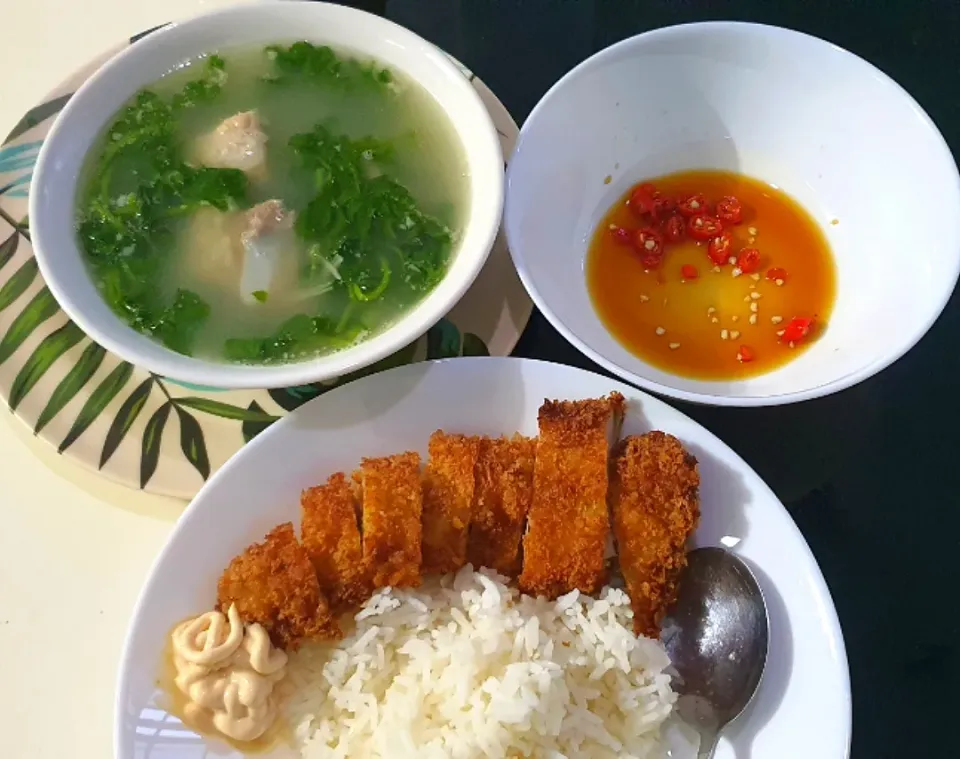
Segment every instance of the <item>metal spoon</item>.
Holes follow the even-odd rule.
[[[765,665],[768,646],[768,618],[763,596],[755,579],[745,564],[731,553],[719,547],[697,549],[688,554],[688,565],[680,576],[677,601],[664,619],[661,638],[680,677],[673,685],[680,696],[676,707],[680,718],[701,734],[697,759],[711,759],[716,749],[720,731],[746,708],[757,688]]]

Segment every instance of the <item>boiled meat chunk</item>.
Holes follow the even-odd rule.
[[[224,212],[211,208],[201,208],[190,218],[180,250],[183,257],[183,268],[188,288],[201,287],[236,292],[240,286],[240,269],[241,259],[238,241],[241,219],[237,213]]]
[[[245,213],[245,226],[240,238],[243,251],[243,261],[240,285],[241,295],[246,301],[265,301],[268,297],[289,294],[297,287],[300,259],[299,244],[293,231],[294,213],[285,209],[281,200],[266,200]]]
[[[258,111],[252,110],[239,113],[225,120],[210,133],[200,138],[197,145],[196,158],[203,165],[214,168],[228,168],[239,169],[252,176],[262,176],[266,169],[266,149],[267,137],[261,127]]]

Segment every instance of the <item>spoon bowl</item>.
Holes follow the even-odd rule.
[[[675,689],[679,695],[677,710],[680,718],[700,733],[699,759],[708,759],[713,756],[721,730],[743,712],[757,690],[766,662],[769,638],[768,616],[762,593],[756,580],[744,562],[721,547],[699,548],[688,554],[688,565],[680,576],[678,599],[663,622],[662,640],[678,673]]]

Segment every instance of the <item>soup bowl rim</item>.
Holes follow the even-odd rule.
[[[29,206],[34,252],[43,280],[65,313],[93,340],[122,359],[157,374],[186,383],[230,389],[294,386],[335,378],[374,364],[417,340],[461,299],[482,269],[498,234],[504,194],[503,159],[497,130],[471,82],[445,53],[412,31],[382,17],[344,6],[299,0],[281,3],[249,2],[214,11],[165,26],[140,39],[108,60],[77,90],[55,120],[40,151],[34,171]],[[293,362],[272,364],[231,363],[182,355],[137,331],[109,309],[87,270],[73,226],[81,171],[70,151],[81,154],[80,165],[115,112],[95,109],[106,88],[122,87],[122,96],[108,96],[121,104],[158,76],[144,78],[142,70],[189,38],[207,38],[206,53],[231,46],[231,32],[242,28],[255,45],[286,41],[254,29],[260,22],[281,19],[278,23],[298,30],[289,37],[330,45],[376,59],[425,87],[446,115],[465,156],[469,177],[469,198],[465,204],[464,221],[444,277],[424,298],[390,325],[342,350]],[[362,30],[362,48],[338,40],[338,27]],[[173,53],[165,64],[167,73],[185,62]]]

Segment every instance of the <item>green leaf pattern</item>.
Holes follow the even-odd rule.
[[[158,465],[163,431],[170,414],[171,409],[173,405],[171,401],[167,401],[156,410],[147,423],[143,433],[140,462],[140,488],[143,489],[152,477]]]
[[[19,242],[20,236],[15,229],[10,236],[0,244],[0,269],[2,269],[16,253]],[[4,306],[0,306],[1,311]]]
[[[245,406],[205,397],[215,389],[193,388],[191,396],[179,397],[175,391],[191,390],[154,375],[145,376],[128,362],[119,361],[83,335],[82,331],[69,320],[42,338],[16,369],[7,400],[13,411],[32,393],[42,392],[37,385],[54,364],[80,343],[82,349],[48,394],[33,425],[35,434],[56,429],[48,425],[64,415],[78,394],[86,398],[65,434],[58,432],[58,453],[68,451],[99,419],[110,422],[99,446],[99,468],[106,466],[136,424],[152,399],[160,395],[161,404],[153,410],[141,430],[138,484],[144,489],[150,483],[164,454],[164,437],[172,411],[177,412],[180,453],[205,481],[212,469],[204,428],[204,418],[237,424],[245,444],[288,412],[318,396],[349,381],[422,358],[426,359],[490,355],[483,339],[469,332],[463,334],[446,318],[432,328],[425,337],[366,368],[329,382],[269,390],[269,397],[281,411],[272,414],[254,399]],[[30,240],[28,219],[12,207],[0,205],[0,218],[13,228],[0,243],[0,312],[17,306],[19,313],[0,324],[0,365],[9,360],[43,324],[61,312],[51,292],[44,286],[20,306],[39,275],[36,259],[30,254],[10,275],[5,274]],[[24,198],[41,139],[0,147],[0,203],[12,198]],[[8,144],[57,114],[71,97],[66,93],[38,106],[24,116],[7,139]],[[105,414],[120,397],[122,402],[109,419]],[[132,390],[128,388],[136,373],[138,382]]]
[[[34,428],[34,433],[38,434],[89,381],[100,366],[106,354],[105,349],[91,341],[84,350],[80,358],[58,385],[38,418]]]
[[[62,453],[70,447],[87,429],[105,409],[110,402],[115,398],[131,378],[134,370],[133,365],[127,362],[122,362],[114,368],[92,393],[84,404],[72,426],[67,434],[58,446],[58,453]]]
[[[136,388],[121,406],[108,431],[104,442],[99,465],[101,469],[110,459],[133,425],[143,408],[152,389],[154,382],[154,377],[150,376]]]
[[[84,337],[83,332],[70,321],[62,327],[52,333],[43,340],[23,365],[12,383],[8,401],[11,410],[15,410],[37,382],[55,361]]]
[[[48,289],[44,287],[28,304],[24,309],[14,320],[4,336],[0,340],[0,364],[4,363],[34,331],[41,324],[59,311],[58,304]]]
[[[18,270],[0,289],[0,312],[11,305],[29,286],[34,280],[38,271],[38,266],[35,258],[31,257]],[[16,234],[12,239],[16,241],[20,237]]]
[[[178,405],[175,405],[180,424],[180,434],[181,450],[186,458],[198,472],[204,481],[210,475],[210,465],[203,432],[201,426],[193,416]]]
[[[244,443],[247,443],[271,425],[273,422],[252,421],[248,419],[242,423],[242,432]],[[263,408],[255,401],[251,401],[247,409],[250,413],[264,413]]]
[[[246,421],[271,422],[276,421],[279,417],[260,411],[256,411],[235,406],[211,399],[199,397],[188,397],[184,398],[178,398],[174,401],[178,407],[186,407],[215,416],[227,419]]]

